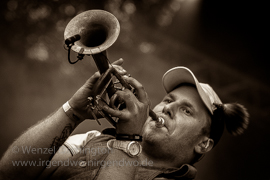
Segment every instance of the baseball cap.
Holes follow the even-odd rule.
[[[200,83],[190,69],[187,68],[182,66],[178,66],[171,69],[166,72],[163,76],[162,80],[164,88],[167,93],[171,92],[174,89],[179,85],[185,83],[187,83],[195,85],[200,96],[203,102],[212,115],[216,107],[214,104],[222,104],[221,100],[210,85],[204,83]]]

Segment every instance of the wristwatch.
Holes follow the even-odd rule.
[[[109,149],[113,148],[121,150],[125,152],[126,153],[131,157],[139,156],[141,154],[142,148],[140,144],[136,141],[124,141],[113,139],[112,139],[107,142],[107,145]]]

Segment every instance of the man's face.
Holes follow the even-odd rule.
[[[202,129],[208,125],[210,119],[208,113],[207,109],[203,103],[195,87],[185,85],[177,88],[165,96],[164,98],[153,110],[157,115],[163,117],[165,121],[165,126],[160,128],[155,126],[155,122],[149,117],[144,125],[143,134],[144,141],[148,144],[156,146],[163,155],[167,154],[170,158],[172,154],[183,153],[183,155],[186,153],[193,153],[194,147],[199,141],[202,134]]]

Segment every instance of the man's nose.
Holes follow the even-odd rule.
[[[165,105],[162,112],[167,115],[172,119],[174,115],[173,110],[173,104],[171,103],[166,105]]]

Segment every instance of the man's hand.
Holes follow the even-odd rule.
[[[123,76],[123,77],[129,84],[135,88],[136,95],[133,94],[130,90],[126,89],[123,91],[117,91],[113,97],[111,98],[114,102],[115,101],[122,103],[126,103],[125,104],[126,107],[122,110],[114,109],[110,107],[106,106],[103,107],[103,110],[113,116],[119,118],[119,120],[116,126],[117,135],[118,134],[136,134],[141,135],[142,129],[143,126],[149,114],[150,100],[149,102],[148,96],[141,83],[140,83],[135,79],[131,77]]]
[[[97,72],[95,74],[88,79],[85,83],[72,97],[69,101],[70,106],[74,109],[73,110],[77,112],[81,116],[86,119],[94,119],[93,114],[92,116],[91,110],[89,105],[89,101],[88,97],[92,96],[91,95],[91,92],[95,84],[99,78],[101,73]],[[113,67],[117,70],[120,75],[124,75],[127,73],[121,66],[123,63],[123,59],[120,59],[111,64],[113,65]],[[97,117],[101,117],[97,111],[95,110],[94,112]]]

